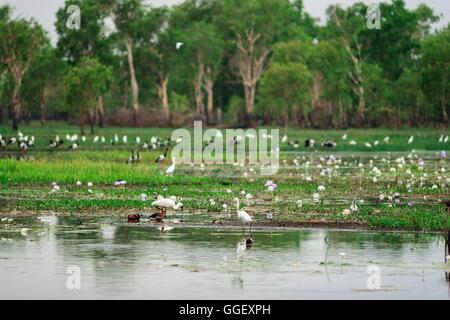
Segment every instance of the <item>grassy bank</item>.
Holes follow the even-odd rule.
[[[93,143],[91,136],[75,151],[62,150],[50,152],[46,148],[47,139],[55,135],[73,134],[76,128],[51,124],[44,129],[34,125],[22,133],[36,136],[36,147],[18,159],[13,157],[20,154],[13,149],[1,151],[0,168],[0,210],[3,217],[49,211],[65,214],[99,214],[112,213],[125,216],[129,212],[152,213],[151,200],[157,195],[181,197],[185,208],[179,214],[185,222],[236,224],[233,198],[239,197],[245,210],[253,216],[257,224],[279,226],[357,226],[367,228],[441,231],[445,226],[446,211],[443,201],[449,197],[449,161],[437,151],[448,150],[450,144],[438,143],[440,132],[431,130],[406,131],[372,130],[349,130],[347,140],[341,140],[343,132],[321,131],[289,131],[289,139],[303,139],[307,137],[336,137],[338,149],[325,151],[320,147],[310,150],[294,149],[286,143],[281,146],[279,173],[268,178],[258,175],[258,168],[249,166],[228,168],[208,165],[203,168],[179,165],[173,178],[163,174],[169,163],[157,164],[153,161],[162,151],[142,151],[140,164],[126,165],[130,150],[138,148],[133,137],[138,136],[144,141],[154,135],[169,136],[170,129],[104,129],[104,135],[127,135],[133,143],[101,146]],[[379,148],[352,150],[368,141],[382,140],[386,136],[392,137],[389,144],[380,143]],[[276,181],[277,189],[271,192],[264,186],[267,180]],[[128,181],[125,187],[113,186],[116,180]],[[61,189],[56,192],[52,192],[51,182],[56,182]],[[406,142],[413,133],[416,141],[410,145]],[[142,193],[148,194],[148,202],[139,200]],[[358,146],[349,146],[348,140],[357,140]],[[268,222],[267,213],[273,213],[273,222]],[[348,213],[350,206],[356,206],[358,210]],[[87,182],[92,182],[94,187],[87,187]],[[81,186],[76,186],[77,181],[83,182]],[[2,130],[4,136],[11,134]],[[313,199],[318,193],[320,199]],[[243,193],[252,195],[246,198]]]

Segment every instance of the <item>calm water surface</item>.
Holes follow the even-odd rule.
[[[0,299],[25,298],[64,299],[294,299],[450,299],[448,276],[450,265],[444,262],[444,245],[442,237],[430,234],[378,233],[357,231],[260,229],[253,232],[254,245],[249,250],[239,245],[243,238],[242,231],[237,229],[192,227],[179,225],[165,235],[154,225],[145,222],[139,225],[127,225],[109,218],[50,217],[44,223],[35,218],[25,218],[0,223]],[[381,289],[368,290],[369,266],[379,267]],[[80,270],[80,289],[73,288],[73,275],[67,271]]]

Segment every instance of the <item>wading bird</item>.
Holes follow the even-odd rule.
[[[140,221],[141,215],[139,214],[129,214],[127,218],[128,219],[128,223],[139,223]]]
[[[183,205],[181,202],[175,203],[174,199],[166,198],[160,198],[152,203],[151,205],[152,207],[156,207],[161,212],[155,215],[165,218],[168,209],[172,209],[177,211],[183,207]]]
[[[169,176],[173,175],[174,172],[176,167],[176,159],[174,158],[172,158],[172,165],[167,169],[165,173],[167,175],[171,175]]]
[[[315,141],[312,139],[307,139],[305,142],[305,147],[309,148],[313,148],[315,144]]]
[[[156,158],[155,163],[161,163],[165,161],[166,160],[169,148],[167,145],[165,152],[164,153],[164,154],[159,155],[157,159]]]
[[[126,163],[128,164],[132,164],[137,163],[140,161],[140,155],[138,150],[135,154],[135,151],[133,150],[132,149],[131,154],[129,158]]]
[[[243,228],[243,231],[245,231],[245,225],[248,224],[250,225],[250,233],[251,235],[252,227],[252,219],[251,217],[246,211],[240,210],[240,202],[239,198],[235,198],[234,200],[236,204],[236,213],[239,220],[240,221]]]
[[[79,143],[77,142],[75,142],[69,146],[68,149],[70,150],[74,150],[78,149],[79,145]]]

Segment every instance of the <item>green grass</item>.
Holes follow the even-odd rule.
[[[233,198],[238,197],[243,201],[242,191],[253,194],[253,198],[250,203],[244,204],[244,209],[253,215],[257,222],[266,224],[266,212],[274,213],[274,225],[288,223],[314,223],[349,226],[353,224],[359,224],[368,228],[440,231],[445,228],[446,210],[441,201],[449,197],[449,160],[441,160],[437,151],[449,149],[450,145],[437,143],[441,131],[428,129],[394,131],[385,129],[347,130],[348,141],[341,141],[343,132],[331,131],[303,131],[290,129],[288,133],[291,140],[313,138],[320,142],[322,137],[334,139],[339,143],[337,150],[324,150],[320,147],[312,150],[294,150],[288,145],[282,145],[279,173],[272,177],[263,177],[248,171],[248,167],[232,172],[237,178],[229,178],[230,170],[207,165],[206,170],[193,169],[187,165],[179,165],[173,178],[162,174],[169,163],[158,165],[153,161],[162,151],[141,152],[142,162],[134,165],[125,164],[130,150],[137,148],[136,144],[124,145],[94,145],[91,136],[74,152],[63,150],[51,152],[47,150],[47,140],[57,134],[64,139],[65,135],[77,133],[78,128],[58,123],[49,123],[44,129],[34,123],[29,127],[22,127],[22,133],[36,136],[37,147],[26,154],[27,159],[14,159],[20,152],[9,148],[5,151],[0,151],[0,215],[27,214],[49,211],[78,214],[88,212],[95,215],[107,212],[123,215],[127,212],[152,212],[149,201],[145,203],[139,200],[140,194],[146,193],[150,199],[157,195],[182,197],[184,212],[189,214],[187,221],[205,223],[217,220],[227,223],[235,223]],[[106,136],[108,141],[116,132],[119,136],[127,134],[131,143],[139,135],[143,142],[154,135],[169,137],[172,129],[147,128],[105,128],[98,133]],[[396,192],[402,193],[398,204],[392,200],[378,201],[380,193],[391,196]],[[319,158],[335,154],[342,162],[328,166]],[[272,194],[263,186],[268,178],[278,183],[278,189]],[[313,203],[312,198],[319,185],[326,186],[319,203]],[[350,216],[341,213],[353,203],[358,204],[359,210]],[[373,180],[372,166],[378,167],[382,173],[377,182]],[[380,145],[371,149],[364,148],[364,143],[380,140]],[[126,188],[114,187],[115,180],[127,180]],[[399,157],[405,157],[405,164],[401,169],[394,160]],[[51,192],[51,182],[57,182],[61,190],[55,193]],[[419,169],[416,161],[422,157],[426,164],[423,170]],[[321,175],[321,170],[328,168],[333,170],[330,175]],[[88,192],[86,182],[94,182],[92,193]],[[0,134],[8,137],[12,132],[2,128]],[[406,142],[412,134],[416,141],[410,146]],[[390,144],[382,143],[385,136],[391,136]],[[358,141],[357,147],[348,145],[349,140]],[[419,150],[411,157],[407,157],[412,149]],[[84,186],[76,187],[75,181],[82,181]],[[295,157],[300,163],[297,167],[292,162]],[[297,205],[298,200],[304,201],[301,209]],[[364,163],[364,169],[358,168],[358,162]],[[306,176],[311,176],[312,182],[306,182]],[[226,212],[222,207],[223,203],[229,206]],[[242,176],[245,170],[249,174],[246,179]],[[210,199],[216,203],[211,206]],[[439,188],[431,189],[436,184]]]

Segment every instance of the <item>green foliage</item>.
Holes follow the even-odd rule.
[[[432,110],[436,113],[442,115],[442,119],[447,123],[449,122],[448,115],[450,112],[450,101],[449,97],[450,89],[450,75],[449,71],[450,59],[450,29],[448,28],[437,34],[427,37],[424,41],[423,46],[422,59],[420,60],[421,80],[421,85],[427,101],[435,107]]]
[[[98,98],[108,90],[108,87],[112,77],[112,69],[103,65],[96,59],[83,58],[79,65],[71,69],[64,78],[65,88],[65,100],[67,104],[76,115],[81,115],[91,108],[96,106]]]
[[[66,118],[74,113],[80,115],[91,107],[97,96],[75,81],[71,90],[91,97],[83,97],[89,106],[82,106],[72,101],[64,106],[61,102],[67,90],[63,85],[64,72],[73,75],[72,69],[79,68],[84,58],[95,59],[109,70],[107,90],[102,91],[106,113],[111,113],[120,108],[134,106],[137,99],[139,108],[168,107],[173,110],[195,110],[196,106],[207,102],[205,84],[208,79],[214,108],[222,108],[225,121],[231,124],[248,121],[252,97],[255,93],[257,120],[266,124],[285,122],[306,127],[329,127],[340,128],[359,125],[410,126],[447,124],[449,111],[448,86],[449,29],[435,30],[432,25],[440,19],[425,3],[411,10],[403,0],[381,2],[381,30],[369,30],[366,25],[367,4],[359,1],[348,7],[333,5],[327,9],[328,21],[322,26],[306,12],[302,0],[185,0],[171,7],[154,7],[141,0],[66,0],[56,14],[57,48],[52,48],[41,27],[32,20],[15,19],[10,6],[0,6],[0,74],[0,102],[3,110],[12,105],[14,90],[25,108],[35,118],[38,103],[43,96],[54,117]],[[81,8],[81,27],[78,31],[67,28],[67,6],[74,4]],[[5,62],[12,53],[23,71],[22,77],[18,77]],[[203,69],[209,71],[203,78],[201,92],[205,101],[192,89]],[[130,88],[133,81],[127,53],[132,55],[138,92]],[[364,101],[365,121],[353,121],[360,106],[359,101]],[[175,48],[178,42],[183,42],[182,48]]]

